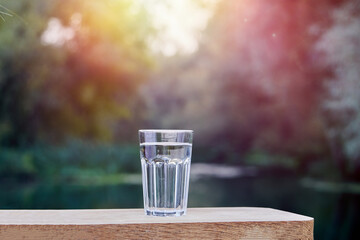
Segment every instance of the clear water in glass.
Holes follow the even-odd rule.
[[[191,143],[177,142],[145,142],[140,144],[140,150],[142,170],[143,191],[145,214],[156,216],[180,216],[186,214],[188,194],[192,144]]]

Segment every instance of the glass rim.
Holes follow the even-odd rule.
[[[142,129],[138,130],[140,132],[138,133],[143,132],[150,132],[157,133],[155,132],[162,133],[180,133],[184,132],[193,133],[193,130],[189,130],[175,129]]]

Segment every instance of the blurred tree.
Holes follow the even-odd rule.
[[[325,30],[330,24],[330,10],[337,6],[339,1],[318,1],[314,4],[306,1],[278,1],[274,2],[254,1],[222,1],[209,29],[210,38],[214,42],[206,47],[213,52],[214,62],[211,75],[214,81],[220,81],[219,92],[214,96],[220,96],[216,113],[224,116],[223,127],[218,129],[215,139],[229,143],[233,149],[241,154],[246,154],[252,151],[263,151],[275,154],[283,154],[293,157],[298,160],[300,171],[306,171],[309,164],[314,161],[328,156],[323,124],[319,110],[319,104],[322,94],[322,86],[325,73],[315,66],[312,47],[315,41],[321,36],[321,32],[314,33],[313,28],[314,24]]]
[[[6,2],[6,7],[11,9],[24,19],[26,24],[13,17],[0,22],[0,139],[3,144],[14,146],[30,144],[40,140],[59,142],[70,136],[93,139],[109,140],[115,137],[125,139],[129,137],[123,131],[125,127],[117,125],[138,121],[138,116],[135,111],[137,86],[146,75],[152,61],[147,48],[146,39],[153,32],[148,23],[146,11],[139,5],[127,0],[119,1],[73,1],[44,1],[40,0],[30,1]]]
[[[286,155],[297,159],[300,171],[306,171],[310,163],[316,160],[328,158],[329,154],[324,127],[319,106],[323,91],[323,82],[328,72],[317,68],[313,45],[322,34],[322,31],[331,25],[331,11],[342,2],[337,0],[329,1],[324,0],[313,3],[306,1],[289,1],[283,0],[272,2],[246,1],[219,1],[215,14],[201,40],[199,51],[188,57],[175,56],[171,59],[167,58],[161,71],[156,75],[145,91],[153,94],[144,94],[153,114],[152,121],[161,126],[180,128],[185,126],[199,131],[199,140],[204,144],[211,144],[218,147],[222,145],[224,152],[235,152],[239,155],[245,155],[253,151],[261,151],[273,154]],[[226,161],[227,157],[217,157],[217,161]]]
[[[323,102],[324,117],[326,122],[327,133],[334,159],[344,178],[354,180],[360,180],[360,134],[359,130],[360,124],[360,68],[360,50],[359,46],[360,40],[360,4],[356,1],[350,1],[340,8],[333,11],[333,19],[334,23],[330,29],[324,33],[317,43],[316,48],[321,54],[319,60],[319,65],[332,72],[332,76],[328,79],[326,86],[328,95]]]

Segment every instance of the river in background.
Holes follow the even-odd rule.
[[[314,188],[304,180],[293,177],[267,176],[257,176],[248,168],[248,175],[240,171],[236,174],[234,169],[229,169],[229,174],[211,174],[211,168],[207,173],[206,166],[201,166],[198,170],[194,167],[196,175],[192,174],[191,179],[189,197],[189,207],[269,207],[315,217],[315,239],[359,239],[359,230],[356,230],[360,214],[360,195],[355,193],[345,193],[334,190]],[[126,183],[116,184],[19,184],[12,183],[0,184],[0,208],[5,209],[84,209],[107,208],[143,208],[141,181],[130,181]],[[225,167],[222,172],[226,173]]]

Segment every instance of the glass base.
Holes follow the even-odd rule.
[[[154,210],[145,210],[145,215],[152,216],[169,217],[177,217],[181,216],[186,215],[186,212],[182,210],[183,211],[176,211],[168,210],[164,211]]]

